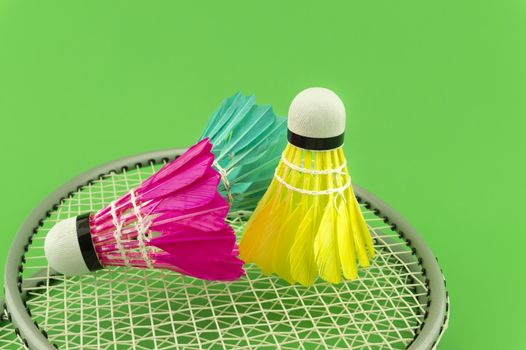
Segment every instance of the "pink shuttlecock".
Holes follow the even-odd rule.
[[[125,266],[143,268],[163,268],[207,280],[234,280],[243,275],[242,262],[239,258],[233,229],[224,221],[229,209],[228,202],[216,191],[221,176],[212,166],[215,157],[211,152],[212,145],[207,138],[192,147],[177,159],[166,165],[136,188],[96,213],[77,216],[57,223],[49,232],[45,241],[45,254],[51,267],[55,270],[66,275],[79,275],[108,266]]]

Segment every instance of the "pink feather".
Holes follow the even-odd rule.
[[[239,258],[233,229],[224,222],[229,209],[228,202],[216,192],[221,175],[212,167],[214,156],[210,151],[212,146],[207,138],[192,147],[177,159],[166,165],[131,192],[116,200],[113,206],[108,206],[90,217],[90,225],[94,246],[101,264],[105,265],[165,268],[202,279],[213,280],[235,280],[244,274],[243,263]],[[118,231],[115,221],[121,226]],[[135,198],[135,207],[132,198],[132,193]]]

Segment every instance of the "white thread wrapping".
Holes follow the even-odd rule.
[[[121,238],[122,232],[122,224],[117,216],[116,209],[116,205],[114,200],[111,203],[110,211],[112,218],[112,222],[115,228],[113,235],[115,240],[115,244],[124,262],[125,266],[130,267],[130,264],[125,250],[124,250]]]
[[[313,170],[304,168],[295,165],[290,162],[282,155],[281,161],[289,168],[299,172],[308,174],[317,175],[327,175],[334,174],[345,175],[345,172],[343,171],[347,165],[345,160],[342,165],[335,169],[334,169]]]
[[[234,200],[231,191],[231,186],[228,180],[228,175],[227,171],[218,164],[219,163],[215,161],[214,160],[213,165],[217,170],[221,176],[221,180],[225,188],[226,193],[229,204],[232,204]]]
[[[350,187],[351,183],[350,179],[346,184],[341,187],[324,190],[316,191],[312,190],[308,190],[295,187],[289,184],[278,175],[276,173],[275,176],[276,180],[290,190],[300,193],[310,195],[328,195],[336,193],[340,194],[345,199],[343,195],[343,193],[346,189]]]
[[[147,238],[145,233],[148,232],[150,224],[144,226],[144,221],[142,217],[140,212],[140,208],[137,206],[135,193],[133,189],[130,192],[130,201],[133,207],[133,211],[136,217],[136,221],[135,226],[137,233],[137,238],[139,245],[140,252],[149,269],[150,268],[153,268],[153,263],[149,255],[149,250],[145,242]]]
[[[282,155],[281,161],[289,168],[296,171],[307,174],[316,175],[331,175],[335,174],[340,175],[346,175],[348,176],[348,180],[346,184],[340,187],[323,190],[319,191],[309,190],[298,188],[293,186],[288,183],[282,178],[277,174],[277,168],[274,176],[276,180],[290,190],[300,193],[310,195],[330,195],[335,193],[342,198],[343,202],[346,202],[344,191],[351,186],[351,182],[350,177],[344,171],[346,164],[345,160],[342,165],[337,168],[333,169],[324,169],[320,170],[308,169],[293,164],[287,160],[283,154]],[[336,196],[334,200],[336,206]]]

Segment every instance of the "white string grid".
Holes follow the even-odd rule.
[[[253,265],[246,266],[247,276],[233,283],[208,282],[182,276],[170,271],[114,267],[84,276],[64,277],[47,275],[43,284],[27,289],[28,297],[27,304],[33,318],[59,349],[252,349],[261,348],[306,349],[345,348],[360,349],[405,349],[421,326],[426,309],[427,288],[417,259],[394,231],[371,211],[361,207],[375,238],[376,256],[370,268],[361,271],[359,280],[334,285],[321,281],[309,288],[288,284],[274,276],[265,276]],[[35,272],[48,267],[43,252],[43,242],[48,230],[57,222],[71,216],[99,209],[137,185],[159,167],[152,166],[119,173],[112,173],[79,190],[61,204],[44,223],[35,236],[26,256],[23,277],[27,282]],[[244,220],[231,219],[238,235],[242,230]]]
[[[4,349],[17,350],[27,349],[20,338],[16,335],[14,326],[8,321],[8,316],[6,312],[2,310],[0,305],[0,349]]]

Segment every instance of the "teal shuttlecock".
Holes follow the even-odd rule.
[[[219,191],[231,202],[231,211],[253,210],[265,192],[273,177],[275,169],[281,157],[282,150],[286,144],[286,119],[275,115],[270,105],[259,105],[255,103],[255,96],[248,96],[238,93],[226,99],[212,115],[200,139],[208,137],[213,145],[212,151],[215,156],[215,163],[216,167],[222,175],[222,180],[219,186]]]

